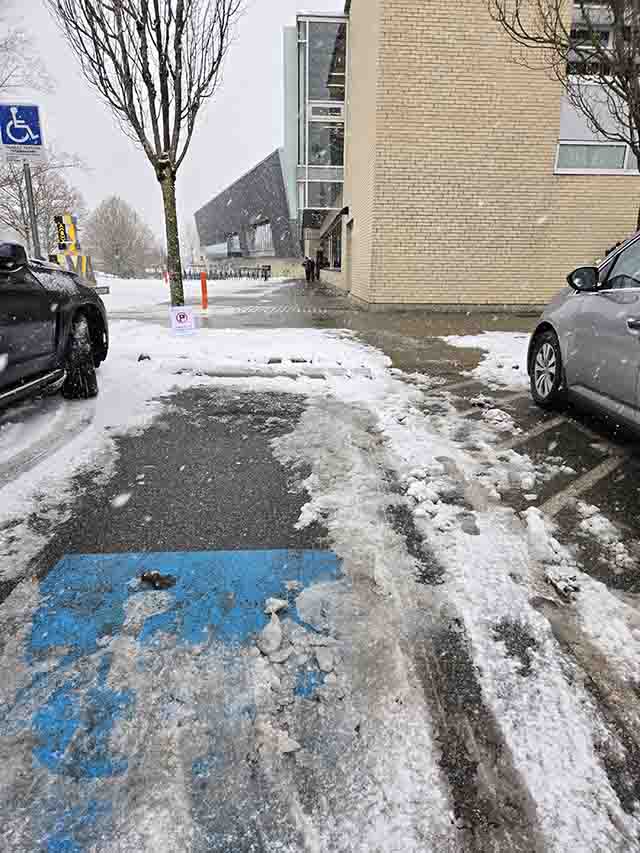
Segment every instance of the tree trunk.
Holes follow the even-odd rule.
[[[172,306],[184,306],[184,296],[177,215],[175,185],[175,175],[166,170],[158,179],[161,184],[164,206],[167,252],[167,264],[169,276]]]

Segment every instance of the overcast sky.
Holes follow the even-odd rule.
[[[200,114],[197,130],[178,178],[178,202],[183,222],[208,200],[283,143],[283,116],[282,27],[294,22],[296,11],[341,12],[344,8],[344,0],[249,0],[247,10],[238,27],[237,41],[232,47],[225,68],[223,84],[216,97]],[[43,105],[47,142],[61,150],[79,154],[90,167],[86,173],[76,173],[75,182],[82,191],[89,206],[93,207],[109,194],[118,194],[132,204],[159,236],[163,231],[160,189],[147,158],[120,131],[109,112],[80,74],[76,62],[41,0],[14,0],[15,10],[23,15],[23,26],[32,32],[42,57],[55,81],[55,91],[51,96],[28,92],[29,98]]]

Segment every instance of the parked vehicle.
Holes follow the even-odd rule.
[[[78,276],[52,264],[27,258],[24,248],[18,244],[0,243],[0,406],[39,392],[53,393],[59,390],[69,399],[94,397],[98,392],[96,369],[106,358],[108,350],[108,325],[105,307],[97,293]]]
[[[599,267],[582,267],[573,271],[567,278],[569,285],[547,307],[531,339],[528,361],[532,395],[536,403],[545,408],[557,407],[574,398],[634,428],[640,428],[640,232],[607,256]]]

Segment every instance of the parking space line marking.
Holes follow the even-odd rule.
[[[584,494],[601,480],[610,475],[626,461],[625,455],[617,455],[606,460],[556,494],[540,507],[541,511],[551,517],[557,516],[570,500]]]
[[[553,429],[562,424],[567,422],[565,416],[558,416],[535,427],[520,435],[514,437],[498,445],[498,450],[510,450],[525,444],[529,441]]]
[[[594,441],[596,443],[602,445],[606,445],[611,453],[619,454],[621,453],[620,446],[606,436],[599,433],[577,420],[572,419],[571,422],[574,427]],[[638,445],[634,443],[633,448],[635,449]]]
[[[502,405],[510,403],[529,396],[530,391],[525,391],[514,394],[495,400],[495,405],[491,406],[491,408],[500,408]],[[483,407],[473,406],[466,409],[459,410],[458,413],[461,416],[466,416],[472,414],[480,414],[489,409]]]
[[[508,395],[503,398],[499,398],[498,401],[500,403],[507,403],[515,401],[520,399],[530,397],[530,392],[528,389],[526,390]]]
[[[450,385],[443,385],[438,387],[436,391],[447,391],[445,392],[453,391],[467,387],[475,384],[479,384],[479,380],[475,379],[472,379],[462,382]]]

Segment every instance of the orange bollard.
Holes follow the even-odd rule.
[[[202,308],[207,311],[208,308],[208,299],[207,278],[207,274],[203,271],[200,276],[201,280],[202,302]]]

